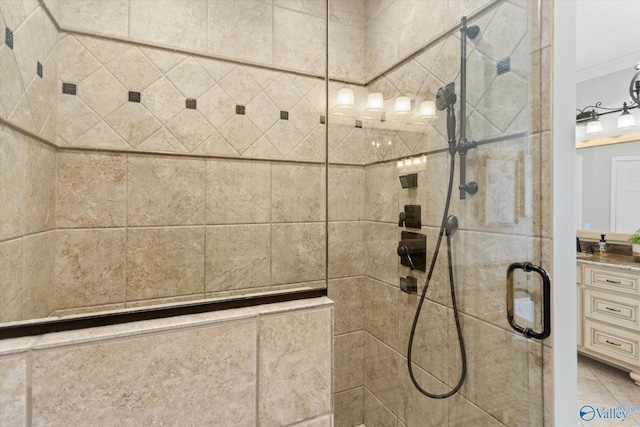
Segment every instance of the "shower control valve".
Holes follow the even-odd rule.
[[[426,271],[426,236],[422,234],[404,231],[401,231],[401,239],[397,248],[397,253],[401,260],[401,264],[408,267],[412,270]]]

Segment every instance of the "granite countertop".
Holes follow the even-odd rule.
[[[598,253],[590,254],[592,253],[576,253],[577,262],[580,264],[602,266],[628,270],[640,272],[640,263],[634,262],[632,256],[612,254],[608,254],[602,258]]]

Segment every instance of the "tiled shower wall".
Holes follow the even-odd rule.
[[[0,86],[0,117],[31,133],[32,136],[0,123],[0,283],[0,322],[47,316],[55,307],[51,298],[54,269],[55,245],[55,193],[56,153],[54,148],[38,140],[36,135],[53,141],[56,133],[55,107],[57,79],[57,57],[56,53],[57,29],[37,1],[8,1],[0,3],[0,72],[2,76]]]

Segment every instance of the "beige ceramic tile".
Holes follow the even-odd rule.
[[[264,92],[262,92],[251,100],[247,106],[246,112],[248,117],[261,132],[265,132],[280,119],[280,111]]]
[[[106,65],[107,68],[122,84],[128,91],[141,91],[145,89],[152,83],[159,78],[162,74],[144,54],[136,47],[132,47],[123,53]],[[136,3],[147,3],[145,2],[133,2]]]
[[[396,0],[388,6],[384,12],[379,14],[369,23],[365,29],[365,63],[366,79],[376,76],[396,63],[398,59],[398,25],[397,21],[398,13],[398,2]]]
[[[303,94],[292,81],[289,75],[283,73],[268,86],[265,90],[265,92],[280,110],[287,111],[291,110],[303,97]]]
[[[423,46],[447,29],[448,0],[438,0],[426,2],[418,0],[398,0],[398,21],[399,55],[401,59],[413,53],[418,49]]]
[[[58,69],[58,78],[63,82],[79,84],[81,80],[87,77],[100,68],[100,64],[96,59],[78,40],[74,35],[66,35],[60,41],[57,46],[58,60],[59,60]]]
[[[87,36],[75,35],[76,39],[102,64],[106,64],[127,50],[130,46],[127,44],[111,40]]]
[[[364,234],[364,223],[360,222],[330,222],[328,231],[329,235],[329,278],[353,276],[364,274],[365,257]]]
[[[364,417],[364,387],[358,387],[350,390],[334,394],[334,427],[352,427],[362,424]]]
[[[0,145],[0,186],[3,190],[0,193],[0,238],[2,240],[22,235],[24,230],[24,163],[25,137],[16,131],[4,126],[0,126],[0,139],[2,143]]]
[[[284,156],[288,158],[294,156],[296,150],[299,146],[304,144],[303,137],[293,124],[287,120],[279,120],[264,135],[267,140]],[[312,161],[317,159],[302,158],[301,161]],[[320,159],[316,153],[311,150],[313,155],[317,158],[318,162]]]
[[[56,76],[57,63],[56,59],[56,55],[51,55],[48,60],[43,63],[43,78],[34,78],[28,88],[26,94],[36,127],[39,132],[42,130],[55,105],[57,97],[58,85],[58,80]]]
[[[219,85],[237,105],[245,105],[261,92],[261,87],[251,76],[244,67],[237,67],[234,71],[219,81]]]
[[[458,394],[451,397],[449,404],[449,426],[467,426],[471,425],[481,427],[498,427],[503,425],[497,421],[477,406]]]
[[[364,421],[363,425],[376,427],[393,426],[397,424],[397,416],[391,411],[365,387],[364,396]]]
[[[218,130],[232,117],[234,117],[236,105],[234,102],[219,85],[216,85],[196,101],[198,109],[209,122]]]
[[[398,243],[400,236],[398,229],[397,224],[386,224],[370,222],[366,222],[364,231],[365,253],[365,270],[369,276],[395,286],[398,286],[398,272],[399,258],[397,254]]]
[[[15,426],[26,425],[28,408],[27,397],[27,359],[26,354],[4,357],[0,359],[0,400],[0,413],[2,413],[2,418],[0,421],[0,425],[5,426]]]
[[[319,17],[326,17],[326,3],[322,0],[274,0],[274,5],[280,7],[289,9],[301,12],[307,14]]]
[[[258,414],[262,427],[286,425],[326,413],[331,411],[332,356],[332,308],[326,308],[317,310],[305,310],[278,315],[266,316],[259,320],[259,363]]]
[[[329,169],[329,219],[333,221],[350,220],[359,220],[363,219],[364,204],[365,196],[365,168],[354,166],[345,167],[332,165]]]
[[[128,98],[128,92],[115,78],[111,73],[104,68],[101,68],[79,83],[78,88],[78,96],[102,118],[110,114],[126,102]]]
[[[56,154],[53,148],[35,141],[27,143],[25,147],[25,173],[24,196],[25,234],[48,230],[55,228],[56,182]]]
[[[521,8],[507,2],[500,5],[494,17],[488,26],[482,30],[482,35],[476,46],[479,51],[496,61],[503,59],[509,56],[513,53],[527,31],[527,12]]]
[[[131,149],[132,147],[105,122],[101,121],[82,135],[69,144],[75,146],[97,148],[97,147],[123,149]]]
[[[194,294],[204,291],[204,227],[176,227],[174,228],[158,228],[128,229],[127,234],[127,300],[135,300]]]
[[[57,243],[55,276],[57,303],[56,308],[61,309],[124,302],[125,296],[125,270],[126,238],[124,229],[111,229],[107,230],[69,230],[57,232]]]
[[[125,339],[107,341],[76,346],[39,350],[33,355],[33,425],[93,425],[116,419],[136,425],[147,425],[151,423],[203,425],[252,425],[255,420],[256,356],[256,326],[254,321],[235,321],[189,329],[141,335]],[[176,396],[180,396],[180,410],[168,402],[176,402]],[[60,393],[72,384],[75,391],[71,393]]]
[[[180,143],[190,151],[192,151],[197,147],[214,132],[214,128],[209,123],[198,111],[191,109],[186,109],[165,126],[180,142]]]
[[[2,72],[4,83],[0,87],[0,113],[6,118],[18,102],[24,91],[24,87],[21,78],[19,69],[12,51],[5,45],[0,47],[0,65]]]
[[[208,52],[214,54],[237,59],[268,64],[272,64],[273,40],[273,8],[270,2],[258,1],[254,0],[250,1],[243,0],[239,1],[209,0],[208,37]]]
[[[189,57],[184,61],[176,66],[166,74],[167,78],[178,88],[185,97],[190,98],[198,98],[211,88],[216,83],[199,63],[193,57]]]
[[[264,287],[271,285],[271,225],[239,225],[207,227],[206,240],[206,281],[205,292],[210,292]]]
[[[325,257],[325,240],[324,236],[325,230],[324,223],[298,223],[296,224],[282,224],[272,225],[272,284],[278,284],[302,282],[324,279]]]
[[[365,24],[365,9],[369,7],[370,1],[362,0],[355,0],[351,1],[329,1],[329,20],[349,25],[353,27],[364,29]]]
[[[334,22],[329,22],[329,75],[337,78],[344,79],[349,81],[364,82],[365,78],[364,64],[365,48],[365,34],[364,29]],[[349,2],[330,2],[333,3],[351,3]]]
[[[54,232],[47,232],[33,235],[25,238],[23,247],[24,255],[24,272],[23,293],[24,317],[28,319],[42,318],[48,316],[55,308],[55,288],[54,281],[56,238]]]
[[[450,362],[450,353],[459,351],[456,336],[452,337],[441,333],[449,327],[449,322],[453,322],[452,312],[444,306],[433,302],[429,300],[425,300],[422,306],[415,333],[412,349],[412,362],[443,383],[448,380],[448,370]],[[399,346],[398,351],[406,357],[409,340],[409,335],[413,323],[418,302],[418,296],[400,292],[399,297]]]
[[[249,118],[243,115],[233,115],[222,127],[218,129],[220,133],[227,141],[238,153],[242,154],[261,136],[261,132],[254,126]]]
[[[323,53],[325,49],[325,31],[323,18],[307,15],[283,8],[274,8],[273,24],[274,28],[273,43],[274,50],[273,65],[285,67],[317,74],[321,74],[323,66]]]
[[[334,384],[335,392],[340,392],[355,388],[364,384],[365,331],[361,331],[342,335],[334,337],[334,359],[335,373]]]
[[[127,37],[129,22],[128,16],[129,4],[128,0],[117,0],[106,2],[99,0],[65,0],[61,6],[60,23],[61,27],[80,29],[105,34],[123,37]]]
[[[163,152],[169,152],[188,153],[187,148],[168,130],[164,127],[162,127],[146,139],[135,148],[142,150],[156,152],[158,151]]]
[[[184,98],[171,82],[164,77],[162,77],[146,88],[144,94],[141,98],[142,103],[156,119],[165,124],[173,118],[185,108],[185,102]]]
[[[398,375],[398,358],[397,354],[393,349],[369,334],[365,334],[365,352],[366,358],[364,364],[364,386],[372,393],[389,409],[394,413],[397,411]]]
[[[365,199],[366,219],[376,221],[383,221],[396,223],[398,219],[398,179],[396,167],[394,162],[381,163],[383,164],[369,166],[365,168]]]
[[[130,5],[130,38],[142,40],[203,52],[206,50],[207,30],[207,2],[203,0],[197,0],[186,2],[178,0],[162,0],[157,2],[133,1]]]
[[[416,426],[435,427],[452,425],[448,423],[448,406],[451,399],[435,399],[429,398],[423,395],[416,389],[409,376],[406,359],[398,357],[399,370],[398,375],[398,417],[408,426]],[[420,368],[414,367],[414,376],[416,380],[425,391],[436,394],[441,394],[449,391],[448,387],[431,376]]]
[[[58,120],[57,125],[57,136],[69,144],[73,144],[76,140],[84,134],[94,126],[100,122],[100,118],[83,102],[79,96],[60,94],[56,105],[56,112]]]
[[[38,133],[33,117],[32,112],[27,98],[26,93],[20,99],[14,109],[8,117],[8,120],[14,124],[30,132],[34,133]]]
[[[325,215],[324,178],[324,168],[320,165],[297,165],[278,163],[272,166],[271,201],[271,221],[276,222],[288,222],[319,221],[323,220]]]
[[[335,314],[334,329],[334,334],[340,334],[362,330],[364,329],[364,302],[363,283],[365,279],[361,277],[356,278],[334,279],[330,280],[328,284],[328,295],[335,303],[334,310]]]
[[[256,223],[265,223],[270,221],[271,193],[271,165],[267,162],[249,161],[221,160],[209,159],[207,163],[207,199],[206,210],[207,224]]]
[[[183,159],[166,157],[132,156],[128,157],[127,172],[127,224],[131,226],[204,224],[205,198],[205,182],[206,178],[205,161],[200,159]]]
[[[400,292],[399,288],[382,283],[372,279],[366,278],[363,287],[363,291],[365,298],[364,306],[365,316],[365,330],[370,334],[383,342],[387,345],[397,349],[398,345],[398,300]]]
[[[17,28],[13,28],[14,36],[14,41],[13,52],[21,77],[23,85],[26,89],[36,74],[36,69],[34,65],[39,60],[45,58],[39,58],[36,48],[37,44],[33,41],[35,30],[33,23],[35,18],[31,16]]]
[[[333,414],[326,414],[326,415],[312,419],[313,420],[304,421],[296,425],[296,427],[333,427]]]
[[[17,239],[12,241],[0,244],[0,322],[6,322],[23,320],[23,246],[22,239]]]
[[[100,227],[125,226],[125,156],[118,154],[99,154],[76,152],[58,152],[57,163],[57,192],[56,223],[58,228]]]

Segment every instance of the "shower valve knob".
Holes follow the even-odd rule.
[[[416,268],[411,257],[411,248],[408,246],[404,246],[401,244],[397,249],[397,254],[401,257],[406,257],[407,261],[409,262],[409,266],[411,270],[415,270]]]

